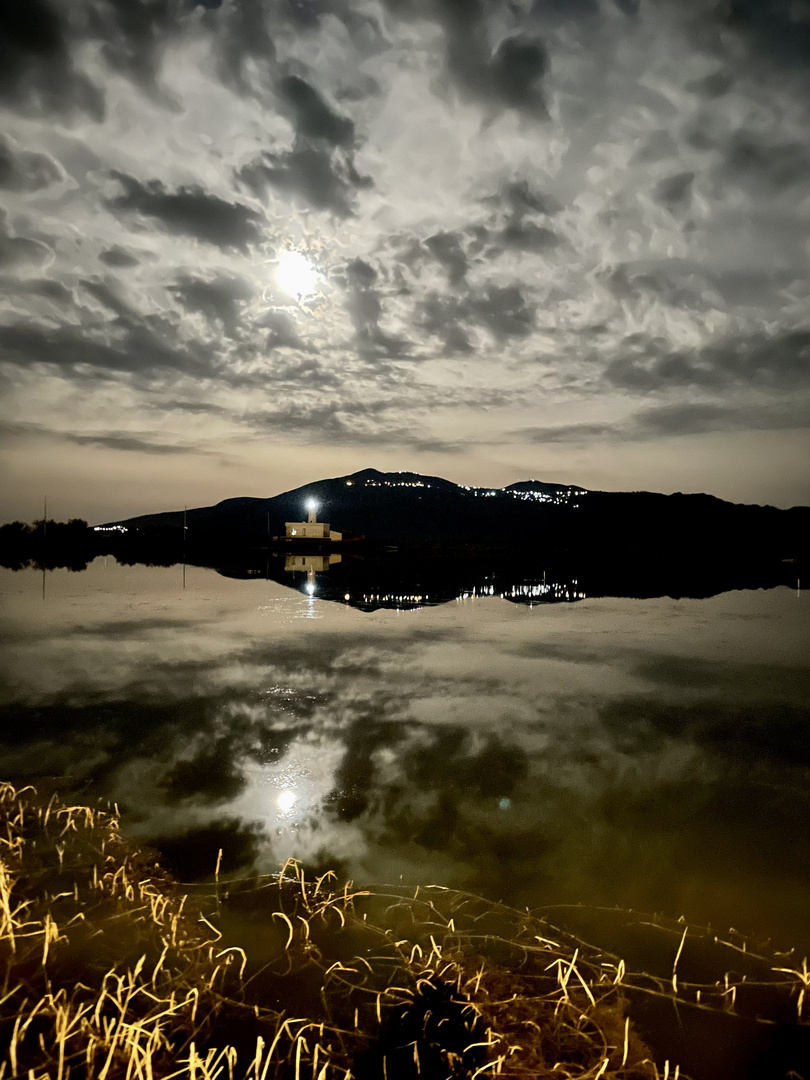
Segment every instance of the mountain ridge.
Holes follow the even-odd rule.
[[[318,516],[346,536],[363,537],[370,542],[419,546],[443,545],[535,548],[542,546],[559,550],[678,551],[711,550],[739,556],[748,553],[788,557],[807,552],[810,535],[810,507],[795,507],[783,510],[771,506],[731,503],[706,493],[607,492],[531,479],[496,488],[463,486],[440,477],[409,471],[386,472],[368,468],[340,476],[314,481],[269,498],[231,497],[211,506],[136,516],[107,523],[101,527],[146,533],[187,528],[187,541],[257,545],[284,541],[285,522],[303,520],[309,499],[318,502]]]

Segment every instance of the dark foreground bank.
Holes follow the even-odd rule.
[[[337,888],[328,875],[308,881],[301,867],[290,862],[278,875],[222,881],[215,870],[208,884],[180,885],[152,857],[123,839],[115,812],[70,805],[0,784],[0,1030],[1,1076],[47,1078],[244,1078],[292,1077],[296,1080],[511,1077],[648,1080],[687,1074],[660,1049],[676,1045],[701,1068],[700,1048],[682,1042],[690,1031],[699,1043],[711,1027],[711,1076],[804,1077],[810,1018],[808,967],[789,955],[752,953],[747,943],[654,919],[667,971],[642,975],[618,957],[550,924],[542,914],[517,911],[448,889]]]

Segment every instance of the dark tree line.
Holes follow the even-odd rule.
[[[49,569],[65,568],[74,571],[84,570],[93,559],[101,555],[114,555],[119,562],[126,565],[140,564],[166,566],[183,561],[186,551],[182,530],[177,528],[156,528],[123,532],[105,530],[97,531],[82,519],[75,518],[64,522],[40,519],[29,524],[17,520],[0,526],[0,566],[15,570],[28,568]]]
[[[98,552],[95,534],[86,521],[75,518],[62,523],[49,519],[40,519],[30,524],[16,521],[0,526],[0,565],[12,569],[23,569],[30,566],[42,569],[63,568],[77,571],[85,569]]]

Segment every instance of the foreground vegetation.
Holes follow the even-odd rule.
[[[206,886],[180,886],[153,859],[121,837],[117,812],[42,800],[34,790],[0,787],[0,1079],[213,1080],[288,1078],[299,1080],[505,1077],[567,1080],[671,1080],[684,1075],[675,1063],[657,1061],[636,1034],[626,1011],[633,996],[730,1016],[753,1007],[770,1024],[810,1023],[808,966],[753,955],[743,946],[722,942],[749,966],[748,973],[703,984],[684,981],[686,926],[664,926],[676,953],[666,977],[630,974],[624,962],[552,927],[545,918],[449,890],[334,887],[329,874],[308,882],[300,866],[289,862],[278,875],[224,882],[217,872]]]

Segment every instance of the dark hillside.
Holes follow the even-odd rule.
[[[611,493],[528,480],[502,489],[467,488],[440,478],[407,472],[385,473],[369,469],[346,476],[321,480],[268,499],[232,498],[213,506],[188,510],[186,517],[188,545],[266,545],[285,535],[285,522],[303,520],[308,499],[318,500],[318,516],[348,537],[363,537],[370,543],[428,549],[439,547],[470,550],[513,549],[569,552],[593,556],[697,559],[708,553],[734,561],[749,558],[797,558],[807,552],[810,535],[810,508],[798,507],[788,510],[728,503],[706,494]],[[182,530],[183,511],[132,518],[118,523],[131,531]]]

